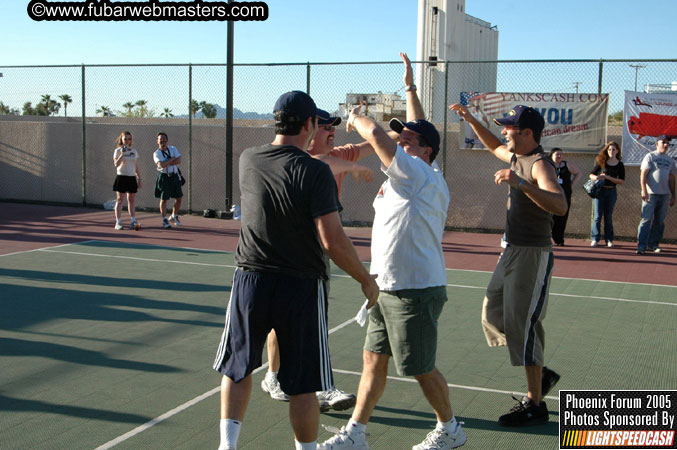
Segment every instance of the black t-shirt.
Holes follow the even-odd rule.
[[[624,164],[620,161],[614,166],[612,166],[607,164],[603,171],[599,164],[595,164],[591,172],[589,173],[596,175],[603,173],[612,177],[624,180],[625,178],[625,173]],[[609,180],[605,180],[604,187],[616,187],[616,183]]]
[[[328,165],[296,147],[267,144],[245,150],[239,160],[239,180],[241,195],[242,224],[235,259],[239,267],[264,272],[283,273],[299,277],[328,279],[327,261],[317,233],[314,219],[342,209],[338,199],[338,192],[335,180]]]

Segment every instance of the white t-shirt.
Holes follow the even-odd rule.
[[[169,157],[166,157],[163,153],[162,149],[159,148],[154,152],[153,157],[157,170],[160,172],[168,174],[178,173],[178,165],[173,165],[162,168],[158,167],[157,164],[159,162],[164,162],[170,159],[180,157],[181,155],[176,147],[172,146],[168,146],[165,153],[169,152]]]
[[[648,170],[647,181],[647,189],[649,194],[670,194],[669,183],[669,177],[671,173],[675,174],[677,171],[675,160],[669,155],[656,150],[644,156],[639,170]]]
[[[128,176],[136,176],[136,161],[138,158],[138,152],[134,149],[130,147],[120,147],[115,149],[113,159],[114,161],[118,158],[121,153],[124,153],[120,165],[116,166],[117,175]]]
[[[419,158],[408,155],[400,145],[389,168],[380,167],[388,177],[381,187],[373,203],[375,214],[373,227],[371,252],[372,260],[370,270],[372,274],[378,274],[377,283],[382,290],[418,289],[437,286],[445,286],[447,282],[444,258],[441,243],[450,199],[448,187],[441,171],[435,162],[432,167]]]

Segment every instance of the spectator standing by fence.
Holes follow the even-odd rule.
[[[604,238],[608,247],[614,247],[614,237],[613,214],[614,209],[617,198],[617,185],[623,185],[625,178],[625,170],[622,160],[622,154],[619,144],[612,140],[604,146],[597,156],[595,164],[590,173],[589,178],[593,180],[597,180],[601,179],[605,181],[603,188],[599,196],[593,199],[593,216],[591,228],[591,246],[596,248],[602,236],[601,233],[601,223],[604,219]]]
[[[117,230],[123,230],[122,219],[122,211],[125,193],[127,198],[128,212],[131,220],[130,225],[130,229],[138,229],[141,225],[136,221],[135,212],[135,196],[142,183],[138,167],[138,154],[137,150],[133,148],[133,135],[128,131],[123,131],[119,136],[117,140],[117,147],[114,151],[113,159],[116,170],[116,177],[114,182],[113,189],[116,193],[115,215],[116,223],[114,228]]]
[[[166,229],[171,228],[170,221],[177,226],[182,225],[179,219],[179,213],[183,195],[181,179],[178,166],[181,164],[181,155],[176,147],[172,146],[168,146],[168,137],[166,133],[160,132],[157,136],[158,149],[154,153],[153,157],[158,171],[158,175],[155,188],[155,197],[160,199],[159,206],[163,227]],[[176,199],[175,200],[169,221],[166,216],[167,201],[172,198]]]
[[[557,246],[564,246],[564,236],[571,205],[572,188],[582,176],[580,169],[574,164],[570,163],[563,159],[563,151],[559,148],[553,148],[549,154],[555,165],[558,181],[564,192],[567,202],[567,210],[565,214],[561,216],[557,215],[553,215],[552,239]]]
[[[669,206],[673,206],[675,202],[675,174],[677,170],[675,160],[667,154],[671,138],[665,134],[657,138],[655,151],[649,153],[643,158],[640,168],[640,177],[642,202],[641,219],[638,228],[638,241],[637,254],[643,254],[647,251],[660,252],[660,244],[664,230],[664,222]]]

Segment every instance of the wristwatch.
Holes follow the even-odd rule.
[[[415,84],[411,84],[413,85],[406,86],[405,89],[406,92],[413,91],[415,91],[417,88]]]

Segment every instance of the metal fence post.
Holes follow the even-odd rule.
[[[603,59],[600,59],[598,73],[598,94],[602,93],[603,73]]]
[[[189,63],[188,68],[189,86],[188,113],[188,145],[189,164],[188,173],[188,213],[191,214],[192,212],[192,179],[193,181],[192,172],[192,145],[193,141],[192,136],[193,129],[192,128],[192,97],[193,99],[192,90],[192,65],[193,64]]]
[[[86,126],[85,87],[85,66],[83,63],[81,67],[81,72],[82,114],[82,205],[85,206],[86,204]]]
[[[311,75],[310,77],[311,67],[310,62],[308,62],[307,65],[307,88],[306,92],[309,96],[310,95],[310,91]]]
[[[442,168],[443,174],[446,174],[446,157],[447,141],[447,137],[448,105],[448,90],[449,68],[449,62],[445,60],[445,87],[444,102],[443,137],[443,145],[442,147],[444,151],[442,157]]]

